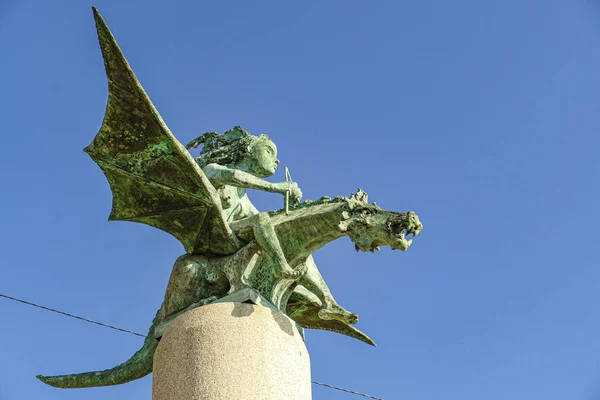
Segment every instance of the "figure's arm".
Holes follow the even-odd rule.
[[[215,187],[226,185],[264,191],[274,193],[284,194],[289,190],[295,190],[291,187],[296,184],[286,182],[276,183],[272,183],[246,172],[227,167],[217,164],[209,164],[203,168],[203,171],[207,177]]]

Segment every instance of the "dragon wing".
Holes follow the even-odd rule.
[[[239,248],[237,240],[222,215],[220,201],[215,189],[189,153],[172,134],[140,84],[121,51],[112,34],[96,8],[93,8],[99,40],[109,85],[108,103],[102,127],[90,145],[84,149],[104,172],[113,193],[112,211],[108,219],[141,222],[170,233],[182,243],[187,253],[231,254]]]

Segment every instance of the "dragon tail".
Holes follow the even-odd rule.
[[[152,370],[153,357],[159,341],[154,336],[154,331],[159,319],[158,312],[153,321],[152,325],[141,349],[136,352],[128,361],[108,370],[66,375],[50,376],[37,375],[37,378],[48,385],[60,388],[79,388],[105,386],[116,385],[126,383],[143,377],[149,374]]]

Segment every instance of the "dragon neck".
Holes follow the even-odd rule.
[[[291,211],[289,215],[282,213],[278,213],[272,216],[275,229],[281,241],[282,248],[291,266],[295,266],[295,264],[304,260],[310,255],[328,243],[333,241],[345,235],[345,232],[339,227],[340,223],[344,218],[344,212],[347,208],[347,204],[343,202],[330,203],[313,205],[308,207]]]

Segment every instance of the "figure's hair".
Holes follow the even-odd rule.
[[[270,139],[267,135],[263,134],[256,136],[252,135],[238,125],[226,132],[222,135],[216,132],[207,132],[187,144],[185,149],[197,148],[200,144],[204,144],[199,157],[195,158],[201,168],[209,164],[214,163],[222,165],[235,164],[242,160],[243,157],[248,154],[255,145]]]

